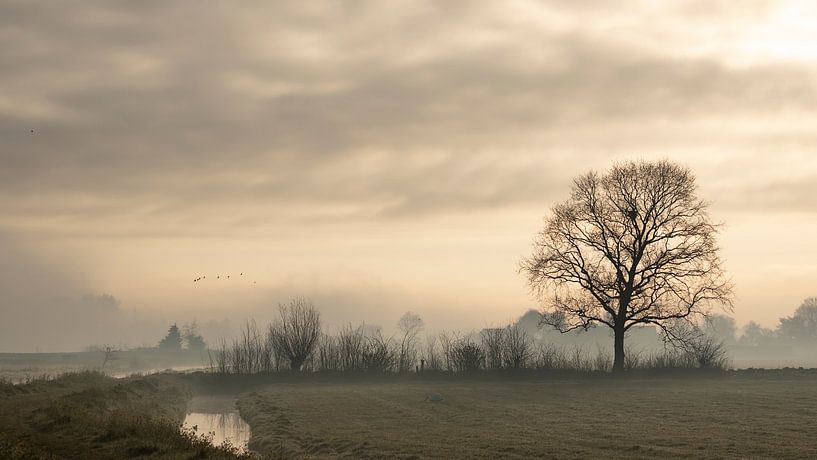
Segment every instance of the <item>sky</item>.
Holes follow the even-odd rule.
[[[77,349],[92,343],[142,344],[159,340],[170,322],[198,321],[210,339],[251,317],[268,320],[278,303],[296,295],[312,298],[331,327],[351,321],[392,326],[407,309],[421,314],[429,328],[469,329],[502,324],[537,306],[517,268],[552,205],[568,197],[572,178],[628,159],[668,159],[691,167],[713,219],[724,224],[720,238],[725,267],[736,286],[735,317],[741,325],[753,320],[771,328],[817,290],[817,66],[817,7],[813,2],[772,0],[721,1],[485,1],[215,2],[211,1],[55,2],[5,0],[0,5],[0,188],[0,351]]]

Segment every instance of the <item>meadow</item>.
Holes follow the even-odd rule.
[[[817,372],[797,371],[730,372],[716,376],[650,378],[537,378],[520,380],[494,379],[384,382],[280,383],[260,386],[245,393],[238,401],[239,409],[252,428],[251,449],[273,458],[623,458],[817,458]],[[437,393],[444,398],[438,402],[429,401],[428,396]]]

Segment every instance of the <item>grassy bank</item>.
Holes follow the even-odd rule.
[[[495,458],[499,457],[620,458],[690,457],[727,458],[816,458],[817,450],[817,376],[812,372],[770,373],[762,372],[726,374],[718,377],[676,378],[575,379],[468,381],[278,383],[259,387],[239,399],[239,409],[254,430],[249,447],[272,457],[418,457]],[[427,395],[441,393],[443,402],[427,402]]]
[[[236,454],[227,449],[215,448],[202,436],[180,430],[187,402],[191,395],[189,387],[175,375],[159,375],[116,380],[95,372],[82,372],[62,376],[53,380],[40,380],[24,385],[0,384],[0,458],[81,458],[85,459],[132,458],[237,458]]]

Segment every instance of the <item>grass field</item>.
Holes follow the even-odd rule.
[[[272,457],[375,457],[496,458],[547,457],[570,458],[817,458],[817,374],[809,373],[790,376],[723,376],[719,378],[550,380],[514,382],[336,383],[277,384],[260,387],[245,394],[238,402],[242,415],[252,426],[251,448]],[[444,402],[430,402],[425,400],[430,393],[442,394]]]

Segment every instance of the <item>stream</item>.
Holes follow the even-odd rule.
[[[193,397],[189,404],[184,424],[186,428],[194,429],[197,434],[213,434],[213,445],[223,445],[226,441],[244,451],[249,451],[247,446],[250,436],[250,427],[241,417],[236,406],[236,395],[203,395]]]

